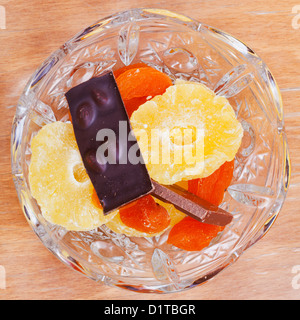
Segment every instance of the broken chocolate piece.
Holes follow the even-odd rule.
[[[125,144],[120,141],[120,122],[125,129],[128,135],[131,131],[129,120],[112,72],[109,72],[99,77],[93,78],[73,88],[66,93],[66,97],[69,105],[74,130],[77,143],[87,172],[91,180],[103,208],[104,214],[107,214],[112,211],[151,192],[153,188],[146,166],[142,163],[133,164],[128,161],[124,161],[123,155],[128,156],[128,150],[137,143],[135,137],[131,134],[130,140],[124,137]],[[109,134],[113,134],[115,139],[109,140],[103,138],[108,138]],[[104,152],[98,152],[100,147],[108,152],[107,156]],[[107,130],[98,135],[101,129]]]
[[[230,213],[202,199],[195,195],[180,187],[175,185],[169,186],[163,186],[153,180],[152,181],[154,188],[152,195],[160,200],[173,204],[176,208],[184,213],[197,220],[204,223],[221,226],[225,226],[231,222],[233,217]]]

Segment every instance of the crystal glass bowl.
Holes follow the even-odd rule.
[[[272,74],[255,52],[235,38],[221,31],[182,15],[159,9],[133,9],[110,16],[91,25],[64,44],[47,59],[32,76],[19,100],[12,128],[11,148],[12,156],[12,172],[19,199],[26,218],[34,231],[47,248],[64,263],[94,280],[105,284],[142,292],[168,293],[183,290],[204,283],[240,257],[243,252],[261,238],[271,226],[283,205],[289,182],[290,171],[289,156],[283,120],[283,111],[280,93]],[[219,94],[228,98],[245,132],[240,149],[236,156],[234,176],[231,186],[227,190],[221,207],[235,215],[233,221],[201,252],[187,252],[166,243],[168,231],[157,237],[148,238],[128,237],[122,234],[116,234],[104,225],[90,232],[73,232],[45,221],[35,200],[31,195],[28,180],[28,168],[31,156],[30,142],[32,138],[43,125],[55,121],[69,121],[68,108],[64,93],[76,85],[104,72],[137,62],[143,62],[167,74],[173,79],[182,79],[201,82]]]

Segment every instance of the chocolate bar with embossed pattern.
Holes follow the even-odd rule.
[[[103,208],[104,215],[132,201],[151,192],[153,188],[148,172],[144,163],[140,162],[133,164],[128,159],[128,152],[134,145],[136,151],[140,152],[138,148],[137,142],[132,132],[128,117],[115,80],[113,72],[109,72],[101,76],[93,78],[71,89],[65,94],[69,105],[75,135],[85,168],[91,180]],[[120,140],[120,127],[125,126],[126,132],[131,135],[130,139],[125,138]],[[100,149],[107,151],[108,155],[103,152],[99,152]]]

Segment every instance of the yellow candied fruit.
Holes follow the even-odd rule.
[[[220,167],[224,162],[233,160],[239,148],[243,135],[243,129],[240,123],[236,118],[234,111],[226,97],[218,96],[203,84],[187,81],[177,80],[175,85],[169,87],[164,94],[156,96],[142,105],[132,115],[130,120],[135,134],[138,140],[141,151],[151,178],[162,184],[169,185],[184,180],[207,177]]]
[[[73,124],[60,122],[54,122],[43,127],[32,140],[31,145],[32,155],[29,170],[29,182],[32,195],[37,201],[41,209],[42,214],[47,221],[64,227],[68,230],[81,231],[91,230],[107,222],[114,217],[117,212],[104,216],[102,208],[96,205],[92,200],[94,188],[85,170],[76,141],[72,125]]]

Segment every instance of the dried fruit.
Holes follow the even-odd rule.
[[[210,244],[211,240],[216,237],[218,233],[224,229],[223,227],[202,223],[190,217],[186,217],[173,227],[170,232],[168,238],[167,242],[175,246],[184,250],[191,251],[199,251],[206,247]]]
[[[131,69],[136,69],[142,67],[148,67],[148,65],[144,63],[140,62],[140,63],[131,64],[127,66],[124,66],[114,71],[113,71],[115,78],[116,78],[122,74],[123,73]]]
[[[163,94],[168,87],[172,85],[171,79],[165,74],[157,70],[142,63],[134,64],[134,65],[122,68],[114,72],[116,79],[117,84],[129,117],[142,104],[146,102],[148,98],[159,94]]]
[[[137,200],[133,203],[126,206],[124,208],[120,208],[119,212],[121,221],[126,225],[139,231],[149,233],[151,234],[161,232],[169,226],[170,222],[170,217],[166,209],[155,202],[155,201],[149,194]]]
[[[226,161],[231,161],[237,152],[243,136],[243,129],[236,117],[233,109],[226,98],[217,95],[202,84],[184,81],[176,81],[175,85],[169,87],[163,95],[156,96],[142,105],[132,114],[131,121],[134,132],[138,139],[141,151],[151,178],[165,185],[173,184],[179,181],[208,177]],[[169,161],[161,161],[167,152],[162,151],[165,145],[170,146]],[[191,138],[186,144],[183,135],[187,128],[191,134]],[[178,161],[176,154],[182,154],[182,161]],[[192,152],[186,153],[187,148],[192,148]],[[142,138],[145,132],[148,139]],[[159,136],[152,139],[154,133]],[[170,132],[166,136],[166,130]]]
[[[139,107],[140,106],[146,102],[148,97],[144,96],[145,97],[139,97],[133,98],[129,100],[124,100],[123,102],[129,118],[131,117],[132,113],[138,109]]]
[[[165,223],[164,226],[164,230],[162,227],[158,228],[156,227],[156,232],[152,233],[140,231],[136,229],[125,224],[128,221],[122,221],[119,213],[111,220],[106,224],[109,228],[115,232],[124,234],[128,236],[141,237],[151,237],[159,235],[169,228],[172,227],[184,218],[185,214],[176,209],[172,204],[165,203],[155,198],[153,198],[155,200],[156,204],[163,208],[167,211],[170,218],[169,224]],[[128,207],[128,214],[131,215],[135,213],[130,211],[130,207]],[[143,220],[137,223],[139,224],[143,224],[144,218],[140,217]],[[133,226],[136,226],[136,222],[133,221]],[[159,223],[160,227],[162,225],[160,221]],[[138,219],[138,215],[135,219]],[[132,216],[133,220],[134,220],[134,216]],[[145,230],[142,226],[142,230]],[[153,223],[156,219],[151,222]],[[153,207],[153,202],[152,205]],[[121,211],[122,213],[122,208]]]
[[[163,93],[172,83],[171,79],[165,74],[151,67],[140,67],[127,70],[116,78],[117,84],[120,91],[121,95],[124,100],[129,100],[136,97],[153,96]]]
[[[224,193],[230,184],[233,176],[234,164],[234,160],[230,161],[231,162],[226,162],[212,174],[205,178],[196,179],[188,181],[188,190],[192,193],[209,202],[216,205],[220,205],[224,197]]]
[[[198,221],[190,217],[186,217],[172,228],[169,234],[168,242],[179,248],[190,251],[199,251],[208,246],[212,239],[216,237],[218,233],[224,229],[223,227],[205,224]],[[188,190],[194,194],[207,201],[218,206],[222,202],[225,191],[230,184],[233,176],[234,164],[234,160],[225,163],[211,175],[205,178],[196,179],[188,181]]]
[[[111,220],[117,212],[104,217],[101,205],[94,200],[94,188],[85,170],[75,138],[72,123],[54,122],[43,127],[31,141],[31,148],[32,152],[31,161],[29,169],[29,182],[32,195],[37,201],[41,209],[44,218],[50,222],[64,227],[69,230],[74,230],[81,231],[93,229]]]

